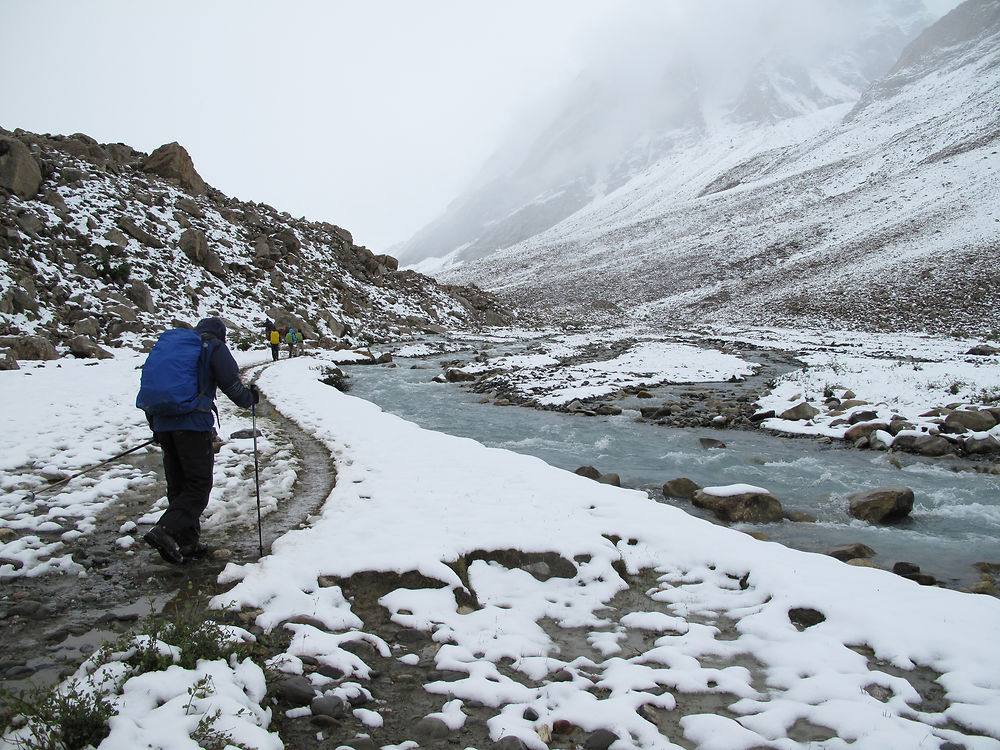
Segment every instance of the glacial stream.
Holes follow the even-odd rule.
[[[794,548],[823,553],[839,545],[860,542],[876,550],[872,563],[889,570],[898,561],[911,562],[949,587],[968,587],[982,578],[976,562],[1000,563],[1000,477],[967,470],[970,464],[954,459],[929,459],[894,453],[902,468],[894,467],[885,453],[823,444],[813,439],[774,436],[755,430],[680,429],[635,421],[639,412],[628,410],[614,417],[586,417],[551,411],[481,403],[484,397],[458,385],[432,382],[441,369],[440,361],[460,358],[463,354],[450,353],[439,357],[413,360],[396,357],[395,366],[349,366],[350,394],[372,401],[386,411],[433,430],[477,440],[486,445],[536,456],[555,466],[572,471],[585,464],[620,475],[623,486],[646,490],[655,501],[671,503],[702,519],[711,517],[687,501],[664,497],[661,488],[666,481],[685,476],[702,486],[749,484],[768,489],[779,498],[786,512],[799,511],[815,517],[817,522],[791,522],[736,526]],[[893,526],[872,526],[848,516],[846,495],[859,490],[902,485],[912,488],[916,497],[911,518]],[[726,448],[704,449],[699,441],[702,436],[724,441]]]

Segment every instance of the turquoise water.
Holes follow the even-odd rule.
[[[840,544],[862,542],[877,552],[873,562],[888,569],[897,561],[908,561],[951,586],[969,586],[981,577],[972,564],[979,561],[1000,563],[1000,477],[953,470],[958,461],[925,459],[897,454],[903,468],[893,467],[884,453],[824,445],[810,439],[774,437],[757,431],[670,428],[636,421],[637,411],[613,417],[586,417],[512,406],[500,407],[481,403],[482,396],[458,385],[432,382],[441,369],[440,361],[462,358],[454,353],[431,359],[396,359],[396,367],[358,366],[344,368],[351,377],[351,394],[371,401],[390,412],[432,430],[474,439],[485,444],[539,457],[552,465],[569,470],[588,464],[603,472],[619,473],[623,485],[647,490],[656,501],[672,503],[699,517],[709,517],[686,501],[663,498],[661,487],[666,481],[684,476],[703,486],[744,483],[766,488],[778,497],[786,511],[802,511],[816,517],[817,523],[786,522],[739,526],[795,548],[822,553]],[[845,495],[871,487],[906,485],[915,491],[915,506],[910,518],[899,525],[875,527],[849,517]],[[726,448],[706,450],[698,443],[701,436],[724,441]]]

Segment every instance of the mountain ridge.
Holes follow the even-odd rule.
[[[994,167],[1000,135],[1000,4],[994,0],[969,0],[923,32],[901,54],[898,63],[855,102],[766,126],[734,126],[649,168],[624,187],[516,246],[438,275],[445,280],[478,283],[523,306],[542,299],[543,315],[565,320],[673,325],[701,321],[905,330],[1000,332],[997,301],[1000,176]],[[746,146],[755,137],[763,147]]]

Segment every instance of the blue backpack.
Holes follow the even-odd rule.
[[[209,412],[214,411],[214,400],[206,394],[211,380],[210,360],[217,341],[213,336],[203,340],[201,334],[191,329],[177,328],[163,332],[150,352],[143,366],[136,406],[151,416],[179,416],[196,411]]]

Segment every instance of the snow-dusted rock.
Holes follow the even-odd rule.
[[[820,410],[814,406],[806,402],[802,402],[780,414],[778,418],[792,421],[807,420],[811,419],[819,414]]]
[[[986,431],[991,429],[996,426],[997,422],[992,413],[986,410],[970,409],[968,410],[958,410],[954,411],[945,418],[945,423],[949,425],[959,425],[969,430],[976,432]]]
[[[710,510],[721,520],[731,523],[767,523],[779,521],[784,517],[779,499],[765,489],[748,485],[733,485],[724,487],[708,487],[695,491],[691,499],[695,506]]]

